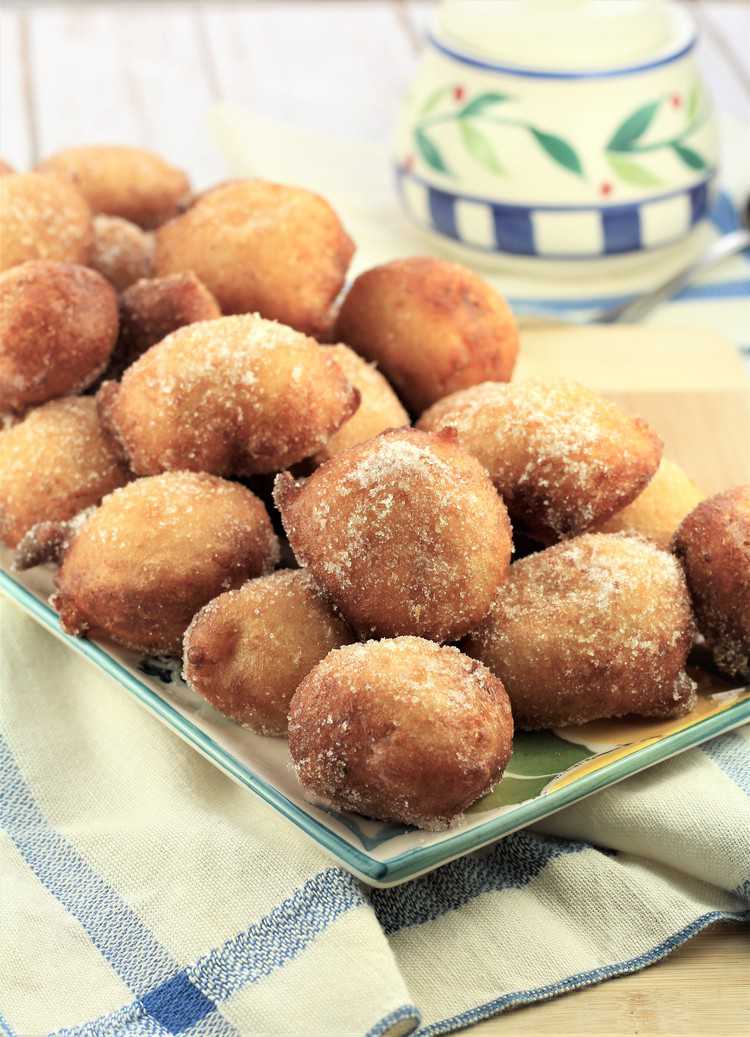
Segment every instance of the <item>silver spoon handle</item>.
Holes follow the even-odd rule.
[[[595,323],[638,322],[655,307],[673,296],[694,279],[697,275],[710,269],[725,259],[750,247],[750,230],[738,229],[724,235],[712,244],[700,257],[679,273],[660,286],[625,304],[604,311],[594,318]]]

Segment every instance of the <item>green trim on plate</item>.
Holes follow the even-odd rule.
[[[355,872],[378,885],[393,885],[407,880],[490,843],[668,758],[750,721],[750,700],[736,703],[717,715],[708,717],[578,779],[571,784],[506,811],[501,815],[431,846],[408,850],[382,862],[356,849],[242,764],[194,724],[179,714],[174,708],[95,643],[64,634],[53,609],[0,569],[0,587],[12,601],[29,613],[49,630],[124,686],[136,699],[229,776],[252,790]]]

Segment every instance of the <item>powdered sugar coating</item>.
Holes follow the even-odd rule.
[[[58,578],[58,592],[53,602],[68,633],[101,635],[138,650],[180,655],[182,635],[196,611],[221,592],[241,585],[249,578],[271,571],[279,559],[279,546],[264,506],[248,489],[208,474],[180,471],[137,480],[108,495],[84,525],[65,554]]]
[[[111,283],[117,292],[121,292],[137,281],[151,276],[155,243],[153,234],[143,230],[134,223],[119,217],[99,214],[93,219],[94,241],[90,265]]]
[[[17,410],[61,396],[77,393],[92,383],[104,369],[115,345],[118,329],[117,298],[110,284],[94,270],[76,264],[39,260],[21,263],[0,275],[0,410],[8,408]]]
[[[699,504],[682,522],[674,537],[674,549],[684,568],[699,626],[713,652],[717,666],[728,675],[750,678],[750,485],[743,485],[713,496]]]
[[[125,372],[119,387],[106,382],[100,391],[103,420],[122,443],[134,471],[141,475],[182,468],[227,475],[272,472],[312,454],[355,412],[359,397],[331,356],[313,340],[284,326],[252,314],[198,322],[179,329],[150,349]]]
[[[336,808],[433,830],[449,827],[472,802],[491,790],[501,776],[511,754],[513,725],[509,703],[501,682],[489,670],[452,647],[440,647],[419,637],[405,637],[350,645],[330,652],[301,683],[290,705],[289,744],[299,780],[308,795]]]
[[[195,616],[185,634],[183,655],[185,681],[216,708],[239,723],[265,735],[282,735],[286,733],[289,701],[300,682],[328,652],[354,640],[352,632],[336,613],[308,572],[302,569],[281,571],[251,581],[214,599]]]
[[[39,259],[55,260],[86,264],[90,258],[93,242],[93,230],[90,210],[83,197],[71,183],[33,173],[0,176],[0,272],[28,260]]]
[[[29,412],[22,421],[0,432],[0,540],[14,547],[28,529],[39,522],[69,519],[83,509],[98,503],[104,495],[128,481],[129,471],[118,459],[100,427],[94,399],[90,397],[71,397],[50,402]]]
[[[694,705],[695,685],[684,673],[685,660],[695,635],[686,584],[675,558],[639,537],[622,534],[587,534],[520,560],[511,567],[509,577],[498,592],[487,620],[465,643],[465,651],[487,664],[502,680],[511,699],[516,725],[522,729],[556,727],[623,715],[670,716],[687,712]]]
[[[648,425],[597,394],[573,382],[529,380],[508,384],[486,382],[441,400],[421,416],[417,426],[431,432],[453,427],[458,435],[459,443],[484,465],[506,503],[512,518],[526,531],[547,543],[582,533],[630,503],[656,472],[661,456],[661,442]]]
[[[436,640],[452,640],[476,626],[485,615],[497,587],[505,577],[512,547],[507,512],[480,465],[456,446],[451,436],[432,436],[409,428],[386,433],[323,464],[305,483],[298,484],[287,474],[277,477],[274,493],[291,546],[299,562],[308,568],[352,624],[362,633],[383,636],[414,634]]]

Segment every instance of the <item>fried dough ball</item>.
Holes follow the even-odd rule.
[[[155,266],[158,275],[193,270],[215,296],[224,313],[257,313],[313,335],[326,329],[330,307],[341,288],[355,247],[328,201],[304,189],[255,180],[233,181],[215,188],[198,198],[184,214],[158,229]]]
[[[527,533],[547,543],[582,533],[632,502],[658,469],[662,447],[659,438],[643,420],[631,416],[613,403],[574,382],[529,380],[506,385],[491,381],[456,393],[435,404],[419,420],[418,427],[433,432],[448,428],[456,430],[460,445],[485,465],[512,518]]]
[[[221,312],[214,297],[192,272],[165,277],[140,280],[123,292],[120,299],[120,336],[118,346],[118,359],[124,368],[172,332],[183,326],[220,317]]]
[[[14,168],[11,165],[1,158],[0,159],[0,176],[11,174],[15,172]]]
[[[506,576],[512,547],[510,526],[505,508],[479,463],[457,447],[452,436],[433,436],[411,429],[393,430],[333,458],[300,484],[287,473],[278,475],[273,493],[291,546],[299,563],[309,569],[346,618],[359,632],[379,636],[413,634],[439,641],[456,639],[475,627],[487,613],[496,590]]]
[[[373,365],[364,360],[342,343],[325,348],[334,358],[348,380],[360,392],[360,405],[354,414],[329,440],[314,459],[320,463],[387,430],[409,425],[409,417],[388,382]]]
[[[75,264],[38,260],[24,263],[0,274],[0,409],[18,410],[57,397],[79,392],[91,384],[106,367],[116,341],[118,330],[117,298],[110,284],[96,271]]]
[[[154,228],[176,215],[180,201],[190,192],[190,184],[185,172],[167,163],[160,155],[140,148],[115,146],[88,146],[65,149],[40,162],[36,170],[45,173],[52,173],[72,181],[87,200],[93,212],[122,217],[144,228]]]
[[[712,650],[717,666],[728,675],[750,678],[750,483],[713,496],[700,503],[683,521],[675,534],[674,549],[684,568],[696,615],[698,626]]]
[[[352,632],[336,614],[306,570],[288,570],[250,581],[237,590],[227,592],[214,599],[197,614],[186,632],[184,642],[184,676],[189,685],[222,713],[263,735],[286,735],[289,702],[300,682],[330,651],[354,640]]]
[[[115,455],[112,445],[104,436],[97,417],[95,400],[91,397],[70,397],[51,401],[29,412],[22,421],[0,431],[0,540],[14,548],[29,528],[42,521],[69,519],[82,510],[99,503],[103,496],[128,481],[129,471]]]
[[[501,682],[489,670],[452,647],[441,647],[415,636],[352,645],[332,651],[301,683],[290,704],[289,745],[299,780],[310,798],[329,807],[432,830],[444,829],[456,821],[467,807],[491,790],[502,775],[512,752],[513,723],[509,702]]]
[[[270,572],[278,560],[279,546],[264,506],[248,489],[205,473],[173,472],[134,481],[106,496],[66,546],[57,578],[57,591],[52,600],[64,631],[78,636],[105,637],[134,650],[180,656],[183,633],[198,610],[221,592],[242,585],[247,579]],[[36,528],[31,530],[18,549],[22,565],[40,561],[32,555]],[[41,535],[48,536],[50,529],[40,526]]]
[[[669,550],[673,534],[684,517],[703,499],[703,495],[681,467],[667,458],[662,458],[656,473],[646,487],[629,505],[595,528],[600,532],[624,532],[640,534],[664,550]]]
[[[85,264],[89,262],[93,245],[93,228],[90,210],[84,198],[71,183],[33,173],[7,175],[0,177],[0,271],[6,270],[28,260],[45,259]]]
[[[518,729],[557,727],[630,714],[665,718],[689,712],[695,702],[695,686],[683,668],[695,635],[688,593],[681,570],[673,557],[645,540],[624,534],[588,534],[529,556],[511,566],[509,578],[500,588],[486,622],[464,643],[465,652],[481,660],[502,680],[510,698]]]
[[[331,356],[314,341],[289,328],[252,314],[206,321],[181,328],[150,349],[126,371],[120,384],[105,382],[99,394],[100,410],[105,424],[123,445],[135,473],[152,474],[172,468],[245,475],[275,471],[315,453],[356,410],[359,397]]]
[[[518,351],[518,330],[512,313],[503,297],[471,270],[440,259],[416,257],[386,263],[359,275],[344,299],[335,324],[336,338],[348,344],[368,360],[376,361],[407,405],[416,413],[452,392],[488,380],[509,381]]]
[[[116,216],[99,215],[94,218],[94,245],[90,265],[100,273],[112,284],[116,291],[121,292],[140,279],[150,277],[152,272],[155,241],[152,233],[143,230],[134,223]]]

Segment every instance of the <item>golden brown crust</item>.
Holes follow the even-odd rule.
[[[117,292],[122,292],[137,281],[152,276],[153,258],[155,243],[153,234],[143,230],[134,223],[119,217],[99,214],[94,219],[94,243],[90,264],[95,269],[110,282]]]
[[[601,524],[597,525],[593,531],[602,532],[621,532],[638,534],[653,542],[664,550],[669,550],[673,535],[683,518],[702,500],[704,495],[680,467],[675,462],[663,457],[656,473],[639,495],[626,507]]]
[[[24,263],[0,274],[0,409],[20,410],[28,406],[80,391],[92,383],[106,366],[117,338],[118,324],[117,298],[110,284],[96,271],[73,264],[39,260]]]
[[[351,447],[358,445],[389,429],[410,425],[409,417],[388,382],[373,364],[366,361],[344,344],[326,347],[348,380],[360,392],[360,404],[353,416],[330,438],[314,460],[319,464]]]
[[[393,261],[365,272],[357,278],[344,299],[336,321],[335,336],[368,359],[377,363],[406,403],[416,414],[451,392],[488,380],[509,381],[518,351],[518,331],[513,315],[504,298],[473,272],[464,267],[439,259],[417,257]]]
[[[65,553],[57,581],[57,593],[53,602],[67,633],[107,637],[116,642],[141,651],[180,655],[182,636],[195,613],[213,597],[254,577],[271,571],[278,560],[278,543],[263,505],[248,489],[204,473],[174,472],[134,481],[107,496],[86,522]]]
[[[386,636],[413,634],[436,640],[453,640],[474,628],[486,614],[496,590],[507,572],[511,549],[511,531],[505,508],[478,462],[455,446],[452,436],[432,436],[409,428],[385,433],[338,456],[318,468],[303,485],[295,482],[287,472],[277,477],[274,494],[291,547],[300,563],[308,568],[348,621],[363,634]]]
[[[506,385],[489,381],[441,400],[421,416],[417,427],[430,431],[452,428],[457,432],[460,445],[485,465],[513,520],[527,533],[546,543],[579,534],[606,519],[632,501],[655,474],[661,457],[661,440],[643,420],[630,416],[615,404],[573,382],[528,380]]]
[[[161,275],[192,270],[213,293],[225,314],[258,312],[264,317],[277,320],[313,336],[328,327],[330,307],[341,289],[354,247],[335,212],[324,198],[305,190],[254,179],[228,182],[201,195],[183,215],[169,222],[157,233],[156,272]]]
[[[750,485],[743,485],[713,496],[700,503],[682,522],[674,537],[674,549],[684,568],[699,627],[713,651],[715,660],[720,669],[731,676],[750,677]]]
[[[65,149],[49,157],[36,167],[39,172],[56,175],[72,182],[87,200],[93,212],[122,217],[144,228],[155,228],[175,215],[182,199],[190,190],[189,180],[183,171],[169,164],[158,154],[139,148],[112,146],[90,146]]]
[[[515,723],[521,729],[560,727],[602,718],[630,715],[665,717],[687,713],[695,701],[695,684],[684,674],[685,659],[695,636],[687,588],[675,558],[644,540],[623,534],[588,534],[532,555],[511,566],[510,575],[497,594],[488,618],[464,644],[467,654],[482,660],[503,682],[512,704]]]
[[[453,648],[439,646],[412,636],[353,645],[332,651],[300,684],[290,706],[289,745],[301,785],[311,797],[333,808],[430,829],[444,829],[498,782],[511,755],[513,726],[509,703],[501,682],[485,668]]]
[[[29,412],[23,420],[0,432],[0,539],[10,546],[15,546],[27,530],[39,522],[69,519],[82,510],[98,503],[104,495],[128,481],[130,473],[113,452],[99,425],[93,397],[70,397],[49,402]]]
[[[0,271],[6,270],[28,260],[53,260],[84,264],[89,262],[93,246],[93,228],[90,210],[84,198],[71,183],[35,173],[5,175],[0,178]]]
[[[250,581],[237,590],[226,592],[210,602],[194,618],[184,637],[184,676],[189,685],[220,711],[243,725],[265,735],[286,735],[289,702],[299,683],[330,651],[354,640],[354,635],[338,616],[306,570],[286,570]]]
[[[14,168],[6,161],[0,157],[0,176],[11,174],[15,172]]]
[[[167,470],[186,469],[224,474],[250,474],[276,471],[316,452],[355,411],[360,398],[331,356],[309,338],[289,328],[250,314],[206,321],[180,328],[140,357],[124,374],[118,392],[110,390],[101,408],[103,423],[117,435],[136,474],[153,474]]]

